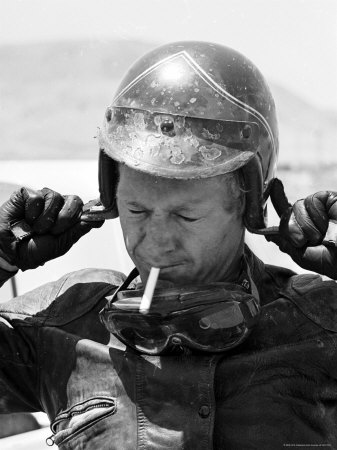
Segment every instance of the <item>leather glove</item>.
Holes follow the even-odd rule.
[[[103,224],[104,220],[89,222],[81,220],[81,216],[83,204],[82,200],[76,195],[70,195],[64,196],[48,188],[44,188],[40,191],[34,191],[23,187],[11,195],[10,199],[1,206],[0,211],[0,271],[2,268],[2,277],[0,274],[0,281],[7,274],[7,280],[18,269],[26,270],[35,268],[66,253],[79,239],[93,228],[99,227]]]
[[[270,192],[270,196],[274,207],[280,218],[279,234],[273,234],[265,236],[268,241],[272,241],[279,247],[282,252],[289,254],[296,263],[303,268],[312,271],[325,275],[333,279],[337,279],[337,192],[329,191],[321,191],[295,202],[293,206],[289,203],[284,191],[283,185],[280,180],[275,179]]]

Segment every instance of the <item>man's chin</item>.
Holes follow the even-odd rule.
[[[188,278],[182,269],[180,268],[176,267],[168,268],[164,268],[160,270],[159,279],[160,282],[165,283],[171,287],[180,286],[189,283]]]

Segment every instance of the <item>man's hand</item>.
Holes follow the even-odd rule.
[[[278,245],[281,251],[289,254],[296,263],[303,268],[312,271],[325,275],[333,279],[337,279],[337,192],[327,191],[321,191],[297,201],[293,206],[289,203],[285,194],[282,182],[276,178],[271,190],[270,195],[274,207],[280,218],[279,235],[267,235],[266,239],[273,242]]]
[[[0,268],[8,272],[15,272],[18,268],[24,270],[35,268],[66,253],[72,246],[76,242],[93,228],[100,227],[104,222],[86,222],[81,219],[83,203],[79,197],[74,195],[63,196],[49,188],[44,188],[40,191],[33,191],[24,187],[10,195],[10,199],[0,207]]]

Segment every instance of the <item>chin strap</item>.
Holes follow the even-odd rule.
[[[247,230],[254,234],[274,236],[279,234],[279,227],[275,226],[267,227],[266,201],[270,195],[273,200],[275,197],[280,197],[278,194],[281,181],[276,178],[272,179],[264,193],[263,192],[263,182],[261,165],[259,163],[256,155],[241,169],[243,174],[244,184],[246,189],[246,208],[244,222]],[[278,211],[278,206],[273,201],[273,205],[277,213]]]
[[[118,171],[118,163],[105,154],[102,148],[99,153],[98,168],[98,177],[100,198],[90,201],[84,205],[81,220],[90,222],[91,221],[98,221],[112,219],[119,217],[116,201],[116,192],[119,174]]]

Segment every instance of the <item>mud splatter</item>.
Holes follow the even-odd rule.
[[[215,147],[210,147],[208,148],[204,146],[200,146],[199,150],[204,158],[204,159],[209,160],[214,160],[218,158],[222,154],[221,150]]]
[[[202,136],[206,138],[207,139],[214,140],[218,140],[220,138],[220,134],[218,133],[211,133],[208,129],[204,128],[203,128],[202,132]]]
[[[135,113],[134,118],[134,124],[137,130],[138,129],[143,130],[147,127],[146,126],[144,119],[144,114],[142,113]]]
[[[170,160],[172,164],[179,165],[183,163],[185,159],[185,156],[184,156],[179,148],[173,148],[171,151],[171,155]]]

